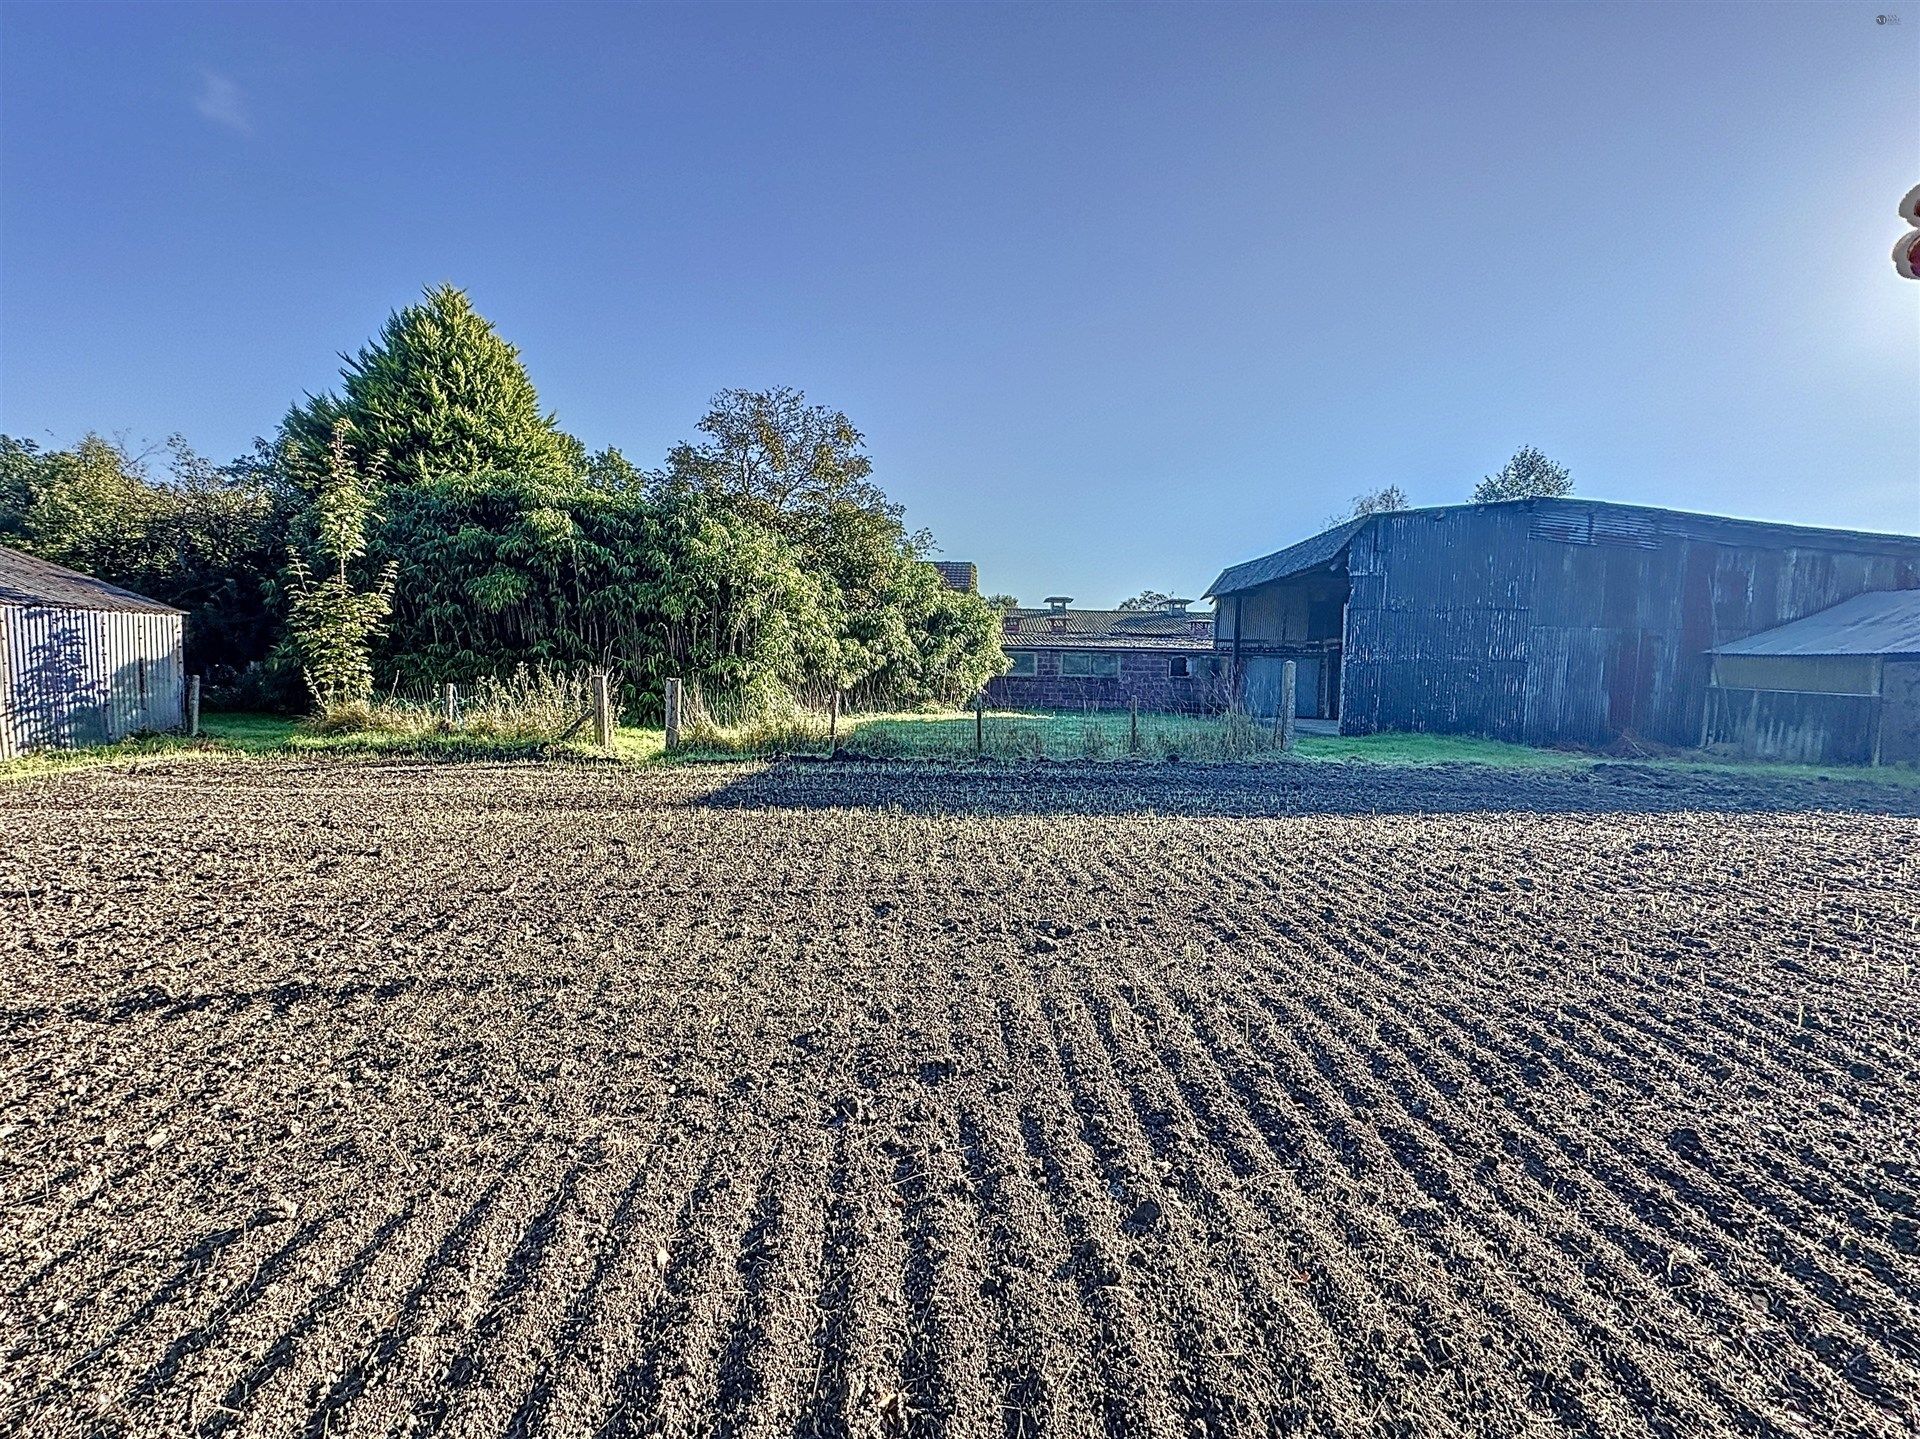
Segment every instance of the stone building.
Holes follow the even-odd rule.
[[[1171,600],[1157,610],[1112,610],[1074,609],[1070,597],[1054,596],[1040,609],[1016,608],[1003,616],[1003,646],[1012,663],[1011,672],[990,682],[986,699],[992,707],[1048,711],[1125,710],[1136,703],[1143,712],[1210,712],[1225,708],[1229,678],[1225,660],[1214,652],[1212,618],[1187,613],[1187,600]]]

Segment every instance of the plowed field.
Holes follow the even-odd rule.
[[[851,765],[669,770],[332,764],[83,773],[0,789],[0,1432],[23,1435],[1217,1435],[1912,1435],[1920,1421],[1920,793],[1611,771],[1514,776],[1483,770],[1029,768],[946,773]]]

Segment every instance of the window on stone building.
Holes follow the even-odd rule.
[[[1119,655],[1112,653],[1078,652],[1067,652],[1062,655],[1060,673],[1065,677],[1116,677],[1119,673]]]

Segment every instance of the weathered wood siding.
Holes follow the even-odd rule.
[[[181,617],[176,614],[0,605],[0,759],[36,750],[105,742],[139,732],[175,729],[182,723],[185,687]]]

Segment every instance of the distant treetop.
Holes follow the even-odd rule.
[[[1573,480],[1568,469],[1551,461],[1539,449],[1523,445],[1497,474],[1487,476],[1475,487],[1471,497],[1473,504],[1539,497],[1564,497],[1573,491]]]
[[[1329,524],[1337,524],[1375,514],[1405,510],[1410,507],[1409,498],[1404,490],[1396,484],[1391,484],[1378,490],[1354,496],[1347,511],[1330,517]]]

